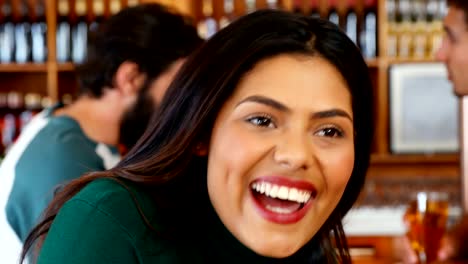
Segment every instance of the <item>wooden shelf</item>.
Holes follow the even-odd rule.
[[[418,177],[435,178],[458,179],[460,171],[460,160],[458,154],[452,154],[412,155],[382,154],[378,155],[374,153],[371,157],[371,164],[368,173],[369,177],[386,178],[399,178]]]
[[[378,58],[373,58],[371,59],[366,59],[366,62],[369,68],[375,68],[380,66],[381,64],[381,60]]]
[[[459,154],[373,154],[371,157],[371,164],[380,165],[390,165],[413,164],[454,164],[458,165],[459,161]]]
[[[26,63],[22,64],[16,63],[7,63],[3,64],[0,64],[0,73],[3,72],[16,72],[20,73],[27,72],[40,72],[47,73],[47,65],[44,63]]]
[[[388,58],[388,64],[394,64],[411,63],[438,63],[438,62],[435,58],[417,59],[408,59],[392,58]]]
[[[75,70],[75,66],[74,63],[69,62],[67,63],[59,63],[58,66],[58,71],[61,72],[71,72]]]

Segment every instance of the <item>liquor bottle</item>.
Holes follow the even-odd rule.
[[[119,0],[110,0],[110,4],[109,9],[111,15],[113,15],[117,13],[122,9],[121,5],[121,1]]]
[[[277,9],[278,7],[278,0],[267,0],[267,8],[270,9]]]
[[[427,17],[426,15],[427,11],[426,4],[421,0],[413,0],[412,4],[413,6],[413,17],[414,22],[413,31],[413,50],[412,57],[415,59],[424,59],[427,55],[428,40],[428,35],[426,30],[427,26]]]
[[[94,32],[92,31],[96,31],[99,26],[105,19],[105,11],[104,0],[95,0],[93,1],[92,10],[94,17],[93,15],[93,20],[90,24],[89,27],[89,31]],[[115,3],[114,6],[116,5]]]
[[[198,32],[201,37],[205,39],[208,39],[217,32],[217,25],[216,21],[213,17],[213,6],[211,0],[203,0],[202,10],[203,16],[204,18],[198,23],[197,28]]]
[[[45,62],[47,53],[47,46],[46,41],[47,27],[45,15],[45,5],[44,0],[36,0],[34,10],[34,21],[31,26],[32,50],[32,54],[31,54],[33,62],[40,63]]]
[[[77,19],[76,24],[73,25],[72,30],[72,61],[75,63],[82,63],[86,55],[86,50],[88,29],[88,25],[86,20],[87,12],[87,5],[86,0],[75,0],[75,12]],[[102,0],[97,0],[99,1],[93,0],[94,3],[98,2],[102,2]]]
[[[341,21],[340,16],[338,11],[337,2],[336,0],[330,0],[329,3],[329,8],[328,17],[327,15],[328,20],[337,25],[338,26],[342,26],[340,25]]]
[[[58,0],[57,3],[58,16],[58,20],[56,36],[56,57],[58,62],[67,62],[71,60],[71,27],[69,21],[70,9],[69,0]]]
[[[256,0],[245,0],[246,8],[246,14],[247,14],[254,12],[256,9]]]
[[[396,0],[387,0],[386,2],[386,6],[388,22],[387,42],[387,46],[386,48],[388,57],[393,58],[397,57],[398,51],[398,42],[397,38],[398,32],[397,11],[396,4]]]
[[[20,120],[19,116],[21,111],[23,110],[23,97],[19,92],[11,91],[7,95],[7,106],[8,110],[3,117],[3,125],[1,135],[2,133],[2,144],[4,149],[6,153],[13,144],[19,134],[19,128]]]
[[[356,12],[355,12],[354,8],[356,8],[356,4],[355,0],[347,0],[347,7],[345,23],[345,31],[348,37],[357,45],[358,41],[357,30],[358,25]]]
[[[360,35],[359,39],[361,51],[365,58],[372,58],[376,57],[377,53],[377,24],[376,9],[377,5],[376,0],[365,0],[364,4],[364,8],[363,17]]]
[[[402,59],[406,59],[412,57],[412,32],[411,9],[410,0],[399,0],[398,7],[399,12],[401,18],[399,22],[398,39],[398,57]]]
[[[435,0],[429,0],[427,8],[428,12],[428,19],[429,23],[428,32],[428,56],[433,57],[439,48],[441,44],[444,33],[443,26],[443,18],[445,17],[446,9],[445,1]]]
[[[293,3],[293,11],[294,13],[303,14],[308,14],[310,8],[309,1],[307,1],[295,0]]]
[[[320,11],[319,7],[318,0],[311,0],[310,3],[310,11],[309,16],[319,18],[320,16]]]
[[[20,113],[20,121],[19,130],[21,133],[24,129],[29,123],[35,115],[41,111],[41,95],[36,93],[27,93],[24,98],[24,103],[25,107],[24,111]]]
[[[18,1],[18,11],[17,9],[18,14],[16,23],[15,28],[15,61],[18,63],[25,63],[31,60],[31,24],[28,16],[29,12],[29,9],[25,0],[21,0],[23,1]]]
[[[223,28],[233,21],[235,17],[234,12],[234,0],[224,0],[223,5],[224,14],[223,15],[220,19],[219,22],[219,26],[221,30]]]
[[[139,0],[127,0],[127,6],[130,7],[135,6],[139,4]]]
[[[14,56],[15,38],[14,33],[15,35],[15,27],[13,23],[12,16],[12,5],[10,0],[4,0],[1,6],[2,20],[0,23],[0,63],[9,63],[13,61]]]

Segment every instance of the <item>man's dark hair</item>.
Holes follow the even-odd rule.
[[[163,72],[176,60],[187,56],[203,42],[198,35],[196,29],[188,18],[184,17],[161,5],[152,3],[153,4],[145,4],[125,9],[110,18],[98,27],[98,29],[90,34],[88,46],[88,53],[85,62],[77,67],[77,71],[80,93],[96,97],[101,97],[104,88],[113,87],[114,76],[119,66],[126,61],[135,62],[139,67],[139,71],[146,74],[149,81],[157,77]]]
[[[448,6],[452,6],[457,8],[463,11],[464,13],[465,24],[468,26],[468,1],[466,0],[447,0],[447,4]]]

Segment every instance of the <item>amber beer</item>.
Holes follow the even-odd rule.
[[[404,217],[404,220],[408,227],[408,231],[407,235],[410,241],[412,247],[415,251],[419,259],[419,263],[430,263],[437,260],[437,252],[440,246],[442,236],[445,232],[448,214],[448,196],[446,193],[434,192],[421,192],[417,194],[417,198],[410,203]]]

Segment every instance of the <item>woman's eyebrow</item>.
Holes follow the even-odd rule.
[[[246,98],[239,102],[236,106],[238,106],[243,103],[248,102],[254,102],[266,105],[281,111],[285,112],[289,112],[291,111],[290,108],[289,108],[283,104],[273,99],[263,96],[257,95],[253,95],[255,96],[250,96]]]
[[[353,119],[346,111],[339,109],[331,109],[329,110],[328,110],[316,112],[312,114],[312,118],[318,119],[322,118],[339,117],[344,117],[350,120],[351,121],[353,121]]]
[[[247,102],[253,102],[263,104],[284,112],[289,112],[292,110],[285,105],[273,99],[263,96],[258,95],[254,95],[246,98],[239,102],[236,106],[240,105]],[[353,119],[347,112],[341,109],[329,109],[331,110],[326,110],[313,113],[310,118],[316,119],[336,117],[344,117],[353,122]]]

